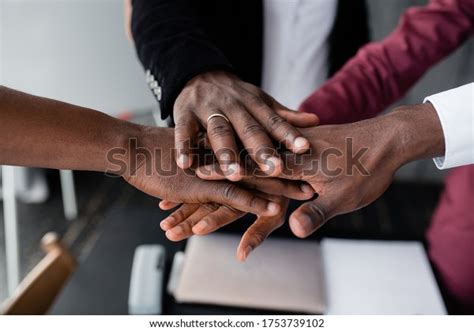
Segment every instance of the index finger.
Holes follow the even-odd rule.
[[[219,112],[217,112],[208,116],[207,126],[208,138],[215,155],[220,165],[221,170],[223,171],[227,179],[233,181],[239,181],[242,177],[241,168],[238,162],[238,150],[234,135],[234,132],[231,125],[226,117]]]
[[[226,113],[232,124],[234,129],[251,158],[256,162],[260,169],[270,176],[277,176],[281,173],[283,164],[277,153],[272,141],[265,130],[243,105],[239,105],[235,107],[240,107],[240,111],[231,110]]]
[[[278,195],[297,200],[306,200],[312,198],[315,193],[311,185],[310,185],[305,182],[288,180],[277,178],[266,178],[247,176],[240,182],[246,187],[253,190],[257,190],[261,192],[274,195]],[[202,166],[196,169],[196,175],[200,178],[206,180],[224,180],[226,177],[216,165],[213,164]]]
[[[177,164],[180,168],[185,169],[190,168],[193,162],[191,151],[191,147],[195,145],[197,141],[199,129],[199,123],[197,119],[191,113],[186,115],[182,116],[175,119],[176,123],[175,128],[175,137],[176,159]]]
[[[290,124],[273,109],[271,108],[262,101],[258,102],[254,101],[253,103],[249,103],[246,107],[252,110],[252,114],[274,139],[280,142],[284,143],[285,147],[295,153],[302,153],[307,151],[310,146],[309,140],[302,135],[295,127]]]
[[[266,216],[271,216],[277,214],[280,210],[279,204],[259,196],[257,192],[252,192],[241,188],[231,182],[223,181],[202,181],[195,189],[201,193],[199,198],[201,203],[204,202],[213,202],[226,205],[238,210]],[[189,200],[195,200],[196,196],[195,195]],[[189,190],[190,194],[195,190]],[[188,201],[192,203],[196,201]]]
[[[246,260],[251,252],[264,242],[265,239],[275,230],[283,225],[285,220],[286,212],[289,202],[287,199],[280,199],[283,206],[279,214],[271,217],[267,217],[259,216],[255,222],[247,229],[242,238],[237,249],[237,258],[242,262]]]

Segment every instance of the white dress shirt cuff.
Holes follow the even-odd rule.
[[[423,102],[430,102],[434,107],[439,117],[443,131],[445,143],[445,155],[434,159],[436,166],[440,169],[446,169],[474,163],[474,82],[466,85],[427,97]]]

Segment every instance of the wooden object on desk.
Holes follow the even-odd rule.
[[[76,267],[76,261],[69,251],[60,242],[57,234],[53,233],[48,233],[41,239],[41,247],[47,254],[24,279],[20,284],[13,295],[1,309],[2,314],[9,315],[40,315],[46,313]]]

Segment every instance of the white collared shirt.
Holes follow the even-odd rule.
[[[292,109],[297,109],[306,98],[326,81],[328,74],[328,59],[329,43],[328,39],[334,23],[337,9],[338,0],[264,0],[264,49],[262,81],[262,89],[284,105]]]
[[[427,97],[423,102],[430,102],[436,110],[442,126],[445,143],[445,155],[434,159],[436,166],[440,169],[446,169],[470,164],[474,164],[474,82],[466,85],[440,93]]]

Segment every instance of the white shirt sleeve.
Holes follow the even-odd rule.
[[[446,169],[470,164],[474,164],[474,82],[466,85],[450,90],[427,97],[423,102],[430,102],[436,110],[442,126],[445,142],[445,155],[434,159],[436,166],[440,169]]]

